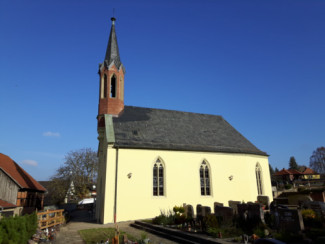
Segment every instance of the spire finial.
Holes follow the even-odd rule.
[[[111,18],[112,24],[113,25],[115,25],[116,18],[114,17]]]

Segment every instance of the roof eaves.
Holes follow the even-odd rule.
[[[10,203],[4,200],[0,199],[0,208],[6,208],[4,209],[11,208],[16,208],[17,206],[17,205]]]
[[[159,150],[180,151],[206,152],[230,153],[243,154],[247,154],[263,156],[269,157],[270,156],[266,153],[261,151],[254,151],[250,150],[226,147],[222,147],[216,148],[218,147],[200,146],[194,145],[192,146],[176,144],[160,144],[148,143],[134,144],[127,142],[115,142],[114,147],[129,149],[138,149]]]
[[[2,172],[3,172],[15,183],[21,188],[23,188],[13,177],[9,174],[1,167],[0,166],[0,170],[2,170]]]

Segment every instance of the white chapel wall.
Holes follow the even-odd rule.
[[[117,221],[122,221],[140,219],[151,218],[160,214],[160,210],[166,211],[171,210],[176,205],[180,206],[184,203],[193,205],[195,211],[197,204],[213,207],[214,202],[220,202],[227,206],[229,200],[244,201],[256,201],[258,193],[257,188],[255,170],[256,163],[260,164],[262,168],[263,185],[264,195],[268,195],[272,201],[271,185],[269,172],[268,159],[266,156],[260,156],[243,154],[188,152],[157,150],[119,149],[118,156],[117,218]],[[104,223],[114,222],[115,169],[116,159],[116,149],[112,148],[108,148],[107,154],[108,158],[108,164],[106,170],[106,185],[105,204]],[[153,167],[155,162],[158,157],[162,159],[165,166],[165,196],[153,196]],[[203,160],[207,161],[210,167],[211,189],[211,196],[201,196],[200,185],[199,169]],[[228,179],[232,175],[232,180]],[[127,175],[132,174],[130,178]]]

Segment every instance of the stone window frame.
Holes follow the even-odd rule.
[[[211,183],[211,168],[208,162],[204,159],[201,163],[199,168],[200,186],[200,195],[203,196],[212,196],[212,193],[211,188],[212,190]]]
[[[117,94],[117,90],[118,92],[117,88],[118,78],[116,74],[114,73],[113,73],[110,78],[110,82],[109,91],[110,89],[109,97],[114,99],[118,97]],[[114,88],[114,96],[112,96],[112,91]],[[112,80],[114,77],[114,85],[112,84],[113,80]]]
[[[161,157],[158,157],[153,165],[152,170],[153,177],[152,180],[153,180],[152,191],[153,196],[156,197],[166,196],[166,189],[165,185],[166,183],[165,164]]]
[[[263,195],[264,191],[264,189],[262,169],[261,165],[257,162],[255,168],[256,181],[257,187],[257,191],[258,195]]]
[[[103,99],[107,98],[107,93],[108,83],[107,74],[104,73],[101,78],[101,99]]]

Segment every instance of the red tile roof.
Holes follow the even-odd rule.
[[[302,175],[302,173],[297,170],[293,169],[288,169],[289,172],[294,175]]]
[[[32,177],[30,175],[8,156],[1,153],[0,154],[0,168],[14,180],[22,188],[35,190],[40,191],[46,191],[46,189],[42,186]]]
[[[18,206],[15,205],[0,199],[0,207],[7,208],[14,208]]]
[[[317,174],[315,171],[310,168],[306,168],[303,172],[304,175],[310,175]]]
[[[282,170],[275,173],[276,176],[283,175],[301,175],[302,173],[298,171],[293,169],[289,169],[287,170],[283,168]]]

